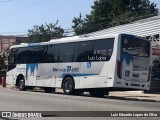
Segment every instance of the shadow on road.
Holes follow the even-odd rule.
[[[124,100],[137,101],[152,102],[158,102],[156,100],[152,99],[150,95],[142,95],[144,96],[138,95],[121,95],[123,96],[116,94],[118,95],[111,95],[107,96],[107,95],[100,99],[109,99],[120,100]],[[45,93],[44,90],[40,89],[36,90],[26,90],[29,92],[38,92],[46,94],[54,94],[65,95],[62,91],[54,93]],[[91,97],[94,98],[87,93],[85,93],[81,95],[69,95],[72,96],[76,96],[87,97]],[[20,90],[17,89],[13,89],[18,91]],[[67,96],[69,96],[68,94]]]

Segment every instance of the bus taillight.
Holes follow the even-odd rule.
[[[118,59],[117,61],[117,75],[121,80],[122,76],[122,64]]]
[[[148,80],[147,81],[149,82],[151,80],[152,68],[150,65],[148,75]]]

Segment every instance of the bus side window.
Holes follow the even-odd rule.
[[[58,62],[72,62],[73,61],[74,53],[74,47],[75,49],[74,43],[66,43],[64,44],[60,44],[58,50],[59,48]]]
[[[49,63],[53,63],[58,61],[58,45],[51,45],[53,44],[49,45],[48,46],[47,54]]]
[[[84,62],[88,61],[88,55],[89,57],[92,53],[93,55],[93,42],[92,41],[88,41],[86,42],[80,42],[76,43],[75,47],[76,45],[76,48],[74,57],[74,61],[77,62]]]
[[[99,61],[109,61],[112,55],[113,50],[114,40],[113,38],[106,38],[108,39],[103,39],[95,41],[94,44],[94,54],[93,52],[94,55],[93,56],[101,57],[101,59],[96,60]]]
[[[18,58],[17,63],[20,64],[24,64],[29,62],[27,61],[29,56],[28,49],[27,47],[22,47],[21,49],[20,47],[18,54]]]
[[[29,49],[32,51],[30,57],[31,61],[30,59],[30,63],[42,63],[44,58],[43,56],[44,52],[43,50],[43,46],[33,46]]]

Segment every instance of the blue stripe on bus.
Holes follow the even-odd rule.
[[[28,76],[30,76],[27,74],[32,74],[30,75],[34,76],[34,73],[37,68],[38,71],[38,64],[26,64],[26,80],[28,80]],[[30,73],[28,73],[29,71],[30,68]]]
[[[84,76],[88,76],[99,75],[97,74],[75,74],[77,73],[73,74],[75,73],[67,74],[65,73],[64,75],[63,73],[61,77],[63,78],[67,75],[71,75],[73,77],[79,77]]]

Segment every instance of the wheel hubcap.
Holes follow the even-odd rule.
[[[67,93],[70,92],[71,88],[72,90],[72,85],[70,80],[68,80],[65,84],[65,89]]]
[[[20,89],[24,88],[23,87],[23,81],[21,80],[19,84]]]

